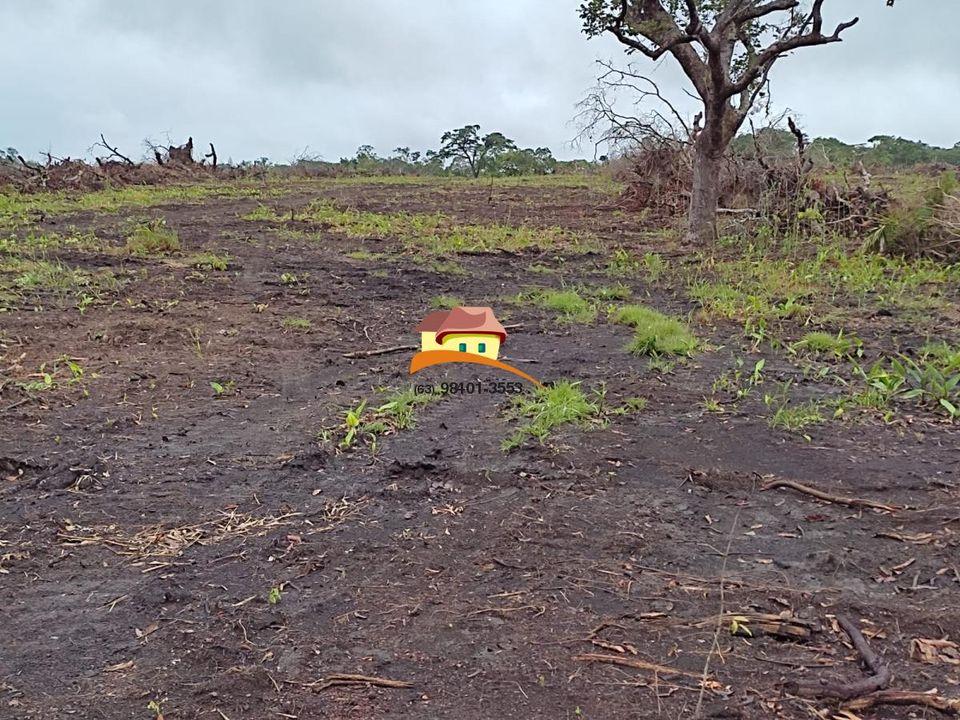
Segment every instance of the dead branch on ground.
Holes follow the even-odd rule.
[[[390,679],[381,677],[355,674],[347,674],[337,673],[332,674],[312,683],[305,685],[317,692],[322,691],[334,686],[367,685],[400,689],[409,688],[413,686],[411,682]]]
[[[879,705],[888,705],[905,706],[916,705],[928,707],[944,713],[960,716],[960,698],[949,698],[939,695],[936,690],[924,692],[912,691],[883,690],[860,697],[845,703],[843,707],[850,710],[867,710]]]
[[[846,683],[824,679],[795,684],[793,688],[798,694],[804,697],[835,698],[841,700],[850,700],[887,688],[894,678],[890,666],[883,662],[872,649],[855,623],[845,616],[836,615],[837,622],[850,639],[854,647],[863,660],[872,675],[857,681]]]
[[[584,653],[573,657],[573,660],[581,662],[595,662],[629,667],[644,670],[666,676],[682,676],[700,681],[704,679],[701,674],[645,661],[635,658],[616,655],[609,655],[594,653]]]
[[[864,507],[881,510],[893,513],[903,509],[899,507],[882,503],[867,499],[849,497],[830,494],[816,488],[793,481],[784,479],[774,479],[761,486],[761,491],[766,491],[778,488],[788,488],[824,501],[854,507]]]

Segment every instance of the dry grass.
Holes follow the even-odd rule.
[[[193,545],[208,545],[239,537],[261,536],[276,528],[289,524],[291,518],[302,515],[302,513],[290,513],[258,517],[239,512],[235,508],[221,512],[218,518],[198,524],[172,527],[152,525],[133,532],[115,525],[96,527],[83,527],[66,520],[56,536],[62,544],[75,547],[94,545],[103,546],[120,556],[139,559],[178,556]]]

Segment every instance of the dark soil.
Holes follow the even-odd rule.
[[[759,400],[723,414],[705,413],[702,399],[736,354],[739,328],[696,329],[716,348],[661,374],[623,350],[630,331],[610,324],[560,325],[551,313],[505,302],[528,284],[608,283],[599,254],[563,258],[561,252],[461,256],[465,275],[440,274],[389,238],[354,240],[314,227],[315,237],[294,238],[265,223],[239,220],[257,199],[144,209],[129,214],[164,217],[188,251],[226,251],[234,258],[227,272],[200,272],[168,261],[119,259],[115,254],[62,252],[59,259],[83,267],[111,267],[129,276],[116,301],[79,311],[45,302],[43,310],[1,313],[0,474],[0,713],[3,718],[152,718],[156,701],[165,718],[628,718],[705,716],[723,718],[808,718],[832,704],[788,693],[790,680],[860,680],[866,673],[832,616],[844,613],[858,622],[902,689],[960,693],[960,666],[912,656],[913,638],[960,639],[960,434],[932,418],[830,423],[809,429],[810,438],[770,429]],[[523,323],[506,341],[505,356],[538,361],[520,366],[545,381],[566,377],[606,389],[609,402],[643,395],[649,406],[594,430],[570,428],[506,454],[499,445],[510,432],[504,395],[453,396],[425,407],[414,428],[379,438],[375,453],[362,447],[340,454],[316,437],[377,388],[406,386],[410,352],[347,360],[345,352],[418,342],[413,328],[440,293],[494,307],[503,323]],[[276,203],[295,208],[322,194],[367,210],[445,211],[460,221],[566,226],[639,248],[652,241],[605,197],[586,189],[346,185],[297,188]],[[735,636],[720,614],[786,614],[814,629],[792,641],[757,631]],[[15,383],[66,353],[83,365],[83,381],[25,396]],[[826,503],[788,489],[760,490],[770,478],[791,479],[830,492],[908,508],[893,513]],[[40,229],[89,228],[118,245],[124,216],[83,214]],[[636,296],[666,312],[685,313],[694,307],[682,294],[629,279]],[[362,684],[325,687],[322,680],[342,672],[409,682],[407,689]],[[425,380],[509,379],[473,367],[424,372]],[[670,666],[672,674],[583,660],[586,652]],[[876,717],[934,716],[930,710],[892,707],[874,711]],[[773,378],[797,371],[772,354],[766,370]],[[310,332],[283,330],[284,317],[309,318]],[[387,254],[378,260],[351,260],[345,253],[362,249]],[[526,272],[533,262],[563,270],[553,275]],[[657,249],[682,260],[684,247]]]

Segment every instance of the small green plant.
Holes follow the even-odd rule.
[[[236,389],[235,381],[229,381],[224,382],[214,381],[210,381],[210,387],[214,392],[216,397],[218,398],[234,394]]]
[[[538,387],[531,394],[516,396],[507,412],[507,418],[519,423],[513,433],[501,443],[502,450],[508,451],[520,446],[528,439],[534,439],[542,444],[557,427],[567,424],[587,425],[600,419],[600,406],[585,395],[577,381],[561,380],[549,386]]]
[[[267,596],[267,600],[270,605],[275,605],[281,602],[282,597],[282,593],[280,587],[272,587],[269,591]]]
[[[140,256],[173,254],[181,251],[181,245],[177,233],[166,226],[165,220],[158,219],[145,223],[140,223],[126,239],[126,249],[129,253]]]
[[[611,316],[613,322],[631,327],[635,330],[634,338],[628,346],[629,352],[639,355],[675,355],[690,356],[698,346],[697,340],[687,326],[679,320],[642,305],[627,305],[615,310]]]
[[[445,309],[449,310],[464,305],[464,301],[457,297],[449,295],[441,295],[431,298],[429,305],[432,309]]]
[[[158,700],[150,700],[147,705],[147,710],[155,716],[156,720],[163,720],[163,716],[161,704]]]
[[[310,320],[306,318],[296,317],[286,317],[283,321],[282,325],[284,329],[301,331],[304,332],[311,330],[312,324]]]
[[[280,283],[284,285],[289,286],[295,285],[299,283],[299,279],[294,273],[285,272],[280,275]]]

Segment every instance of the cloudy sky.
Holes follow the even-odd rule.
[[[592,156],[593,147],[573,148],[575,104],[593,83],[596,58],[623,60],[622,48],[610,38],[587,40],[581,33],[574,0],[156,0],[4,0],[0,8],[0,98],[0,143],[32,156],[48,149],[59,155],[83,156],[101,132],[133,156],[143,154],[143,139],[214,141],[222,158],[290,160],[304,149],[333,161],[368,143],[384,154],[401,145],[417,149],[436,148],[441,131],[469,123],[500,130],[524,146],[549,145],[559,157]],[[830,21],[859,15],[862,19],[841,44],[799,51],[780,65],[773,78],[776,105],[796,112],[808,132],[860,143],[875,134],[895,134],[949,147],[960,140],[960,77],[955,30],[960,20],[960,0],[899,0],[892,10],[882,0],[827,0]],[[653,70],[668,92],[682,99],[681,80],[668,62]]]

